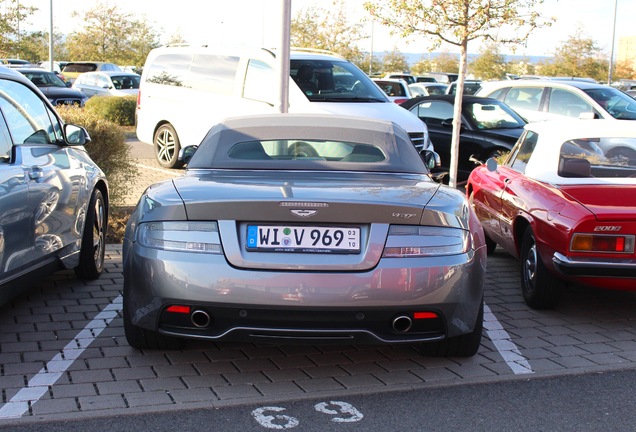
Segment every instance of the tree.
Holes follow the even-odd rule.
[[[557,76],[580,77],[587,77],[592,78],[598,81],[607,81],[609,64],[605,56],[592,38],[585,35],[580,25],[572,35],[571,35],[556,49],[552,60],[541,64],[540,71],[541,75]]]
[[[370,76],[381,72],[383,67],[381,59],[374,54],[371,59],[369,53],[364,53],[361,59],[356,61],[352,61],[363,71],[370,75]]]
[[[414,75],[424,75],[427,73],[432,71],[432,62],[430,58],[430,53],[426,59],[423,54],[420,60],[411,67],[411,70]]]
[[[382,62],[383,62],[382,66],[384,73],[395,72],[405,72],[409,71],[409,66],[406,58],[395,46],[391,52],[385,52]]]
[[[470,71],[476,78],[484,80],[496,80],[504,78],[506,70],[506,66],[505,57],[500,53],[499,46],[493,42],[489,42],[480,49],[480,54],[470,65]]]
[[[614,80],[619,80],[623,79],[632,80],[636,79],[636,69],[633,62],[626,60],[616,63],[615,68],[613,75]]]
[[[436,56],[433,60],[432,65],[432,71],[437,72],[444,72],[459,73],[459,62],[456,54],[452,54],[447,51],[444,51]]]
[[[6,58],[18,58],[32,60],[37,60],[28,56],[30,55],[23,44],[26,40],[27,47],[31,42],[29,34],[22,34],[20,27],[24,25],[28,17],[34,14],[38,9],[34,7],[28,7],[21,4],[19,0],[0,0],[0,6],[2,6],[4,12],[0,16],[0,56]]]
[[[339,54],[350,61],[358,63],[364,61],[365,55],[358,46],[358,42],[365,38],[362,33],[362,23],[349,23],[345,7],[344,0],[332,0],[332,9],[326,10],[319,7],[312,7],[298,12],[291,22],[291,28],[290,41],[292,46],[297,47],[312,48],[328,50]]]
[[[148,25],[145,20],[139,21],[131,19],[131,14],[122,12],[117,6],[111,6],[107,3],[99,2],[95,7],[84,14],[85,25],[82,30],[72,33],[67,39],[67,43],[70,60],[83,60],[108,61],[116,64],[142,66],[150,50],[158,45],[159,36]],[[78,12],[74,12],[75,17],[80,14]]]
[[[432,49],[444,43],[459,47],[460,52],[459,75],[455,100],[449,181],[450,186],[456,187],[458,149],[461,120],[461,104],[467,67],[468,42],[479,39],[495,41],[506,44],[520,44],[525,42],[529,34],[536,28],[551,24],[536,12],[536,6],[542,4],[544,0],[422,0],[418,1],[390,0],[374,0],[365,2],[365,9],[376,19],[404,37],[419,35],[432,40]]]

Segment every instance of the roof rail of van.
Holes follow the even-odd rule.
[[[337,53],[332,51],[321,49],[314,48],[300,47],[290,47],[290,51],[304,52],[311,53],[322,54],[326,54],[339,57],[340,58],[344,59],[344,57]]]

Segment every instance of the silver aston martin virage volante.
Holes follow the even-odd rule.
[[[269,341],[288,344],[300,341],[387,344],[418,343],[426,355],[469,356],[476,353],[481,342],[486,251],[483,230],[462,193],[432,181],[427,166],[431,153],[418,154],[405,131],[394,123],[360,118],[323,115],[276,114],[229,119],[211,129],[194,154],[182,155],[188,167],[183,177],[151,185],[143,194],[128,223],[123,248],[124,277],[123,310],[126,338],[132,347],[166,349],[183,347],[184,339]]]

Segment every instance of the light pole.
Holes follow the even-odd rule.
[[[608,85],[611,85],[613,80],[613,68],[614,48],[615,42],[616,24],[617,10],[617,6],[618,0],[615,0],[614,15],[613,20],[612,35],[611,52],[609,62]]]
[[[49,53],[50,71],[54,73],[54,67],[53,46],[53,0],[50,0],[50,21],[49,42]]]

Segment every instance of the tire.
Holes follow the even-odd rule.
[[[167,123],[160,126],[157,130],[154,136],[153,143],[155,148],[155,152],[158,163],[163,167],[177,169],[183,167],[183,162],[179,161],[178,157],[180,149],[180,142],[176,132],[172,125]]]
[[[168,336],[136,326],[132,323],[131,314],[133,312],[128,304],[128,299],[127,288],[124,284],[123,303],[123,308],[122,312],[123,318],[125,336],[128,343],[131,347],[141,350],[145,349],[158,350],[180,350],[185,348],[186,340]]]
[[[522,293],[525,301],[528,306],[534,309],[553,309],[559,304],[561,297],[564,283],[549,273],[538,252],[536,245],[536,240],[531,227],[527,227],[524,233],[521,245],[520,255],[521,263],[521,283]]]
[[[492,240],[491,238],[486,235],[485,234],[485,238],[487,254],[489,255],[493,254],[497,246],[497,243]]]
[[[108,215],[103,196],[100,190],[95,189],[92,194],[87,210],[82,237],[80,253],[79,264],[75,269],[76,274],[81,278],[90,280],[98,278],[103,269],[105,252],[106,232],[108,221]]]
[[[472,332],[456,337],[446,339],[442,341],[422,344],[419,351],[426,356],[441,357],[470,357],[474,355],[478,352],[481,342],[483,328],[484,302],[482,300],[475,325]]]

